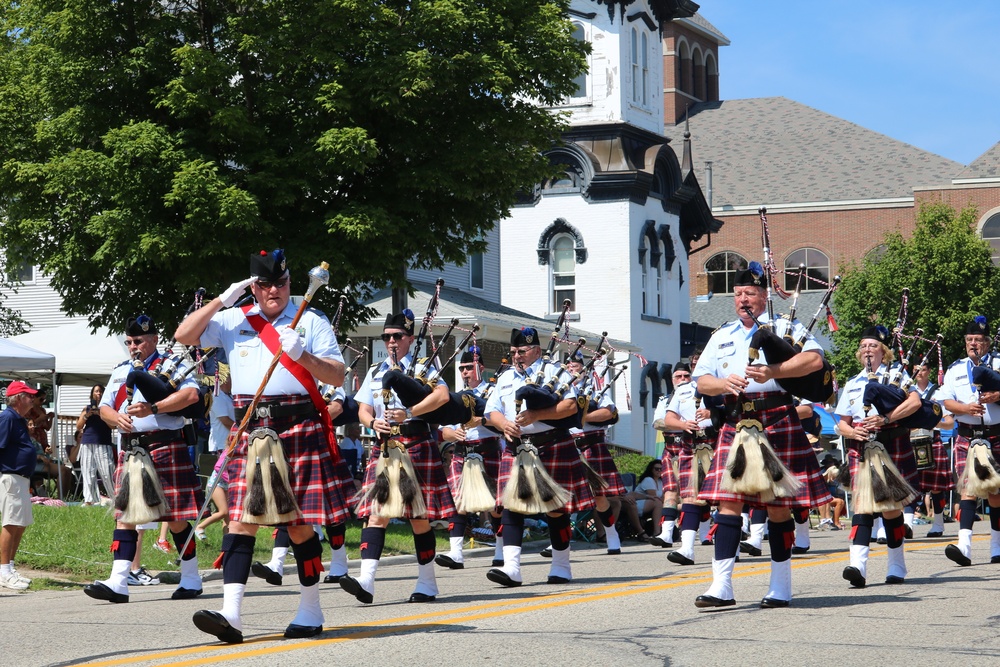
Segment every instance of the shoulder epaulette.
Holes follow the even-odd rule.
[[[953,367],[965,361],[962,358],[951,363],[948,368],[949,370]]]
[[[116,368],[127,365],[131,363],[131,360],[125,360],[115,366],[114,368]]]

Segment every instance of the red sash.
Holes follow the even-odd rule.
[[[114,406],[115,411],[118,412],[125,401],[127,397],[127,391],[126,382],[123,382],[119,387],[115,395]],[[150,365],[149,370],[154,370],[162,362],[163,356],[158,356]]]
[[[340,457],[331,417],[326,407],[326,403],[319,392],[316,380],[309,371],[296,361],[291,359],[287,354],[281,354],[279,360],[283,367],[291,373],[307,390],[311,400],[319,415],[333,463],[337,463]],[[259,314],[251,315],[247,314],[253,306],[249,303],[241,308],[249,324],[258,334],[265,347],[274,355],[281,350],[279,334],[270,322]]]

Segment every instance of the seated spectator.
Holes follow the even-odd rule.
[[[841,530],[841,520],[846,508],[846,495],[838,480],[840,472],[840,464],[839,459],[828,453],[820,463],[821,473],[834,500],[818,508],[821,517],[819,525],[819,529]],[[831,510],[833,515],[831,520]]]
[[[361,434],[361,427],[360,423],[353,423],[345,426],[344,437],[338,441],[338,445],[341,455],[347,463],[352,475],[356,476],[358,472],[360,462],[363,455],[363,445],[360,438]]]
[[[635,490],[627,494],[623,499],[622,514],[628,515],[633,524],[638,526],[638,538],[643,541],[649,541],[649,537],[645,529],[645,522],[647,518],[651,519],[654,532],[658,532],[663,506],[663,486],[661,478],[662,464],[661,459],[653,459],[647,465],[639,479]]]

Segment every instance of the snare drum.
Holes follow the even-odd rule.
[[[917,470],[928,470],[934,468],[933,444],[934,438],[933,431],[925,429],[916,429],[911,430],[910,441],[913,448]]]

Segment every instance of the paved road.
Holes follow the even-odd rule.
[[[75,591],[0,595],[4,665],[275,665],[434,665],[438,664],[543,665],[737,665],[752,662],[769,665],[1000,664],[1000,636],[995,627],[1000,614],[1000,565],[989,565],[989,537],[979,535],[974,543],[974,566],[961,569],[942,556],[947,539],[915,540],[907,545],[908,577],[905,585],[885,586],[885,547],[873,546],[868,589],[850,589],[840,576],[847,559],[847,532],[814,532],[811,552],[794,558],[794,601],[789,609],[762,610],[757,606],[767,587],[768,557],[743,559],[735,571],[737,606],[723,611],[697,611],[692,600],[709,586],[712,547],[697,547],[698,565],[682,568],[666,562],[666,551],[643,545],[627,545],[624,554],[615,558],[592,546],[574,544],[574,583],[562,587],[545,585],[548,562],[535,554],[525,556],[523,588],[504,590],[485,580],[492,549],[470,559],[463,571],[439,571],[440,601],[424,605],[407,604],[417,569],[412,562],[384,563],[379,572],[375,605],[362,606],[336,586],[322,587],[327,630],[317,639],[286,641],[279,634],[294,615],[298,594],[293,574],[278,588],[252,578],[244,605],[245,645],[223,647],[195,629],[189,619],[196,609],[221,607],[221,580],[205,581],[205,596],[191,601],[169,601],[172,586],[133,588],[129,605],[100,604]]]

